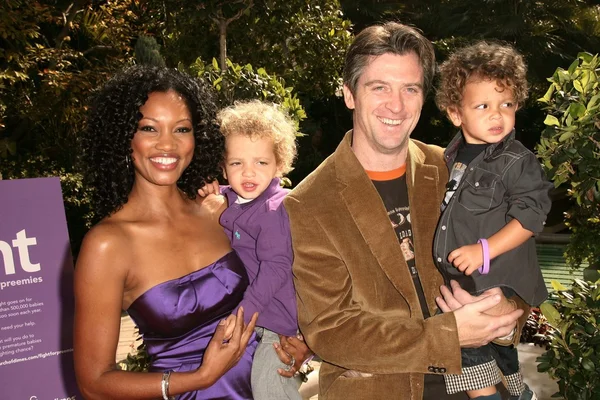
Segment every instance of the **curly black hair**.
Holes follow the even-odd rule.
[[[440,110],[445,112],[452,107],[459,107],[462,101],[465,87],[471,79],[495,80],[498,86],[503,89],[507,87],[512,90],[516,102],[521,105],[527,97],[528,88],[527,77],[527,67],[523,57],[512,45],[481,41],[472,45],[462,48],[451,54],[447,60],[443,62],[439,68],[440,74],[440,81],[436,96],[436,102]]]
[[[131,143],[142,115],[140,109],[146,102],[150,93],[174,91],[184,99],[192,117],[195,141],[194,157],[176,184],[191,199],[195,198],[197,189],[219,175],[224,152],[224,139],[220,132],[216,121],[217,107],[212,87],[201,81],[175,69],[140,65],[128,68],[117,74],[93,94],[90,102],[86,128],[81,137],[83,169],[86,182],[93,190],[92,201],[96,218],[101,219],[117,211],[126,203],[134,182],[134,169],[131,160]]]

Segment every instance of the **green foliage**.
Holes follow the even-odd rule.
[[[156,41],[156,39],[152,37],[142,35],[144,36],[140,36],[136,42],[135,49],[135,59],[137,64],[161,67],[163,67],[166,65],[164,60],[160,53],[160,47]]]
[[[566,221],[573,234],[569,245],[566,251],[567,261],[571,267],[578,267],[584,260],[595,265],[600,259],[600,243],[597,239],[600,231],[600,83],[597,71],[600,67],[600,59],[588,53],[580,53],[568,69],[558,68],[552,77],[548,79],[551,84],[543,97],[539,99],[547,112],[541,139],[536,149],[548,174],[552,179],[556,187],[566,184],[569,188],[568,193],[576,202],[576,207],[566,214]]]
[[[236,100],[259,99],[281,105],[298,125],[305,118],[306,114],[299,100],[293,92],[293,88],[285,86],[285,82],[282,78],[268,74],[264,68],[254,69],[249,63],[244,66],[232,63],[228,58],[227,63],[228,68],[224,70],[220,69],[216,59],[213,59],[211,64],[205,64],[199,57],[189,68],[192,73],[205,79],[213,85],[218,93],[221,107],[231,105]]]
[[[0,135],[0,155],[5,157],[21,155],[28,153],[65,157],[70,164],[74,161],[67,150],[72,148],[75,135],[81,128],[85,111],[85,99],[90,91],[130,60],[130,42],[135,33],[132,23],[135,18],[130,9],[134,1],[91,3],[80,1],[71,4],[63,2],[12,0],[0,3]]]
[[[341,75],[345,52],[352,38],[350,31],[351,23],[343,17],[338,0],[254,0],[252,6],[227,26],[227,57],[237,63],[268,66],[269,71],[281,77],[303,97],[307,96],[316,99],[334,95],[341,87]],[[208,61],[219,54],[219,32],[217,21],[235,16],[248,3],[237,0],[216,0],[208,2],[189,2],[181,0],[148,0],[144,17],[158,27],[155,34],[162,42],[167,64],[175,65],[179,63],[189,65],[198,57]]]
[[[568,182],[570,186],[570,194],[580,206],[592,205],[600,201],[600,92],[597,70],[600,66],[599,57],[582,52],[567,70],[558,68],[549,80],[551,84],[544,96],[538,100],[546,105],[545,109],[548,113],[544,122],[546,126],[542,135],[541,143],[537,147],[538,153],[548,171],[553,176],[555,187]]]
[[[345,53],[353,37],[350,31],[351,22],[343,17],[338,0],[288,0],[284,1],[265,0],[257,1],[248,18],[241,20],[230,30],[231,42],[237,44],[228,48],[228,56],[234,60],[255,65],[268,65],[270,71],[282,77],[301,94],[316,98],[333,96],[341,91],[342,73]]]
[[[558,380],[559,394],[568,400],[597,400],[600,393],[600,327],[598,319],[600,312],[600,281],[593,283],[580,280],[575,280],[572,288],[568,290],[556,282],[552,282],[556,290],[552,295],[551,302],[542,303],[541,309],[553,329],[548,330],[547,335],[551,341],[548,350],[537,359],[539,372],[547,372],[553,378]]]
[[[136,342],[141,342],[134,351],[129,353],[126,358],[117,362],[117,364],[121,370],[135,372],[145,372],[149,370],[150,364],[151,359],[147,352],[146,346],[141,335],[139,334],[139,330],[136,326],[135,331],[137,335]]]
[[[599,241],[600,235],[600,222],[597,212],[593,213],[592,207],[579,207],[565,213],[565,223],[571,231],[570,241],[565,250],[565,260],[567,265],[572,269],[578,268],[586,264],[592,268],[597,267],[600,260],[600,245]]]

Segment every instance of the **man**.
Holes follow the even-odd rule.
[[[357,36],[347,52],[344,76],[344,98],[347,106],[353,110],[353,130],[348,132],[336,151],[299,185],[284,201],[290,217],[295,258],[293,267],[298,300],[299,324],[309,346],[323,361],[320,371],[320,399],[330,400],[369,399],[422,399],[424,394],[439,399],[439,394],[428,393],[430,377],[424,381],[424,374],[437,375],[460,372],[460,347],[478,347],[496,338],[510,333],[522,311],[517,310],[495,318],[482,313],[499,302],[498,294],[471,299],[458,287],[454,297],[445,289],[446,301],[440,301],[440,308],[447,313],[435,315],[435,301],[443,281],[432,260],[432,243],[448,174],[441,148],[408,139],[418,121],[425,96],[431,85],[435,68],[435,59],[432,44],[413,28],[396,23],[368,27]]]

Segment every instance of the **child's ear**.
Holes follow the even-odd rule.
[[[448,107],[447,110],[447,114],[454,126],[459,127],[460,127],[462,123],[462,119],[459,112],[458,108],[453,106],[454,107]]]
[[[228,179],[227,176],[226,169],[224,165],[222,165],[222,173],[224,178],[227,179]]]
[[[283,167],[281,165],[277,165],[276,173],[276,177],[282,178],[283,176]]]

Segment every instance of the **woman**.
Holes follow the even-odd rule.
[[[173,69],[141,67],[130,68],[112,79],[95,96],[91,105],[87,128],[82,138],[86,175],[94,190],[95,210],[101,221],[90,230],[84,239],[75,272],[75,294],[76,300],[74,356],[78,383],[85,399],[167,399],[179,394],[179,399],[251,399],[250,370],[255,343],[252,336],[256,315],[246,327],[243,322],[243,312],[238,312],[233,337],[224,341],[225,319],[242,299],[248,280],[243,268],[218,222],[223,204],[214,196],[201,200],[194,200],[196,189],[217,176],[223,152],[223,139],[214,120],[217,111],[210,91],[203,84]],[[152,359],[151,373],[136,373],[117,370],[114,360],[119,334],[121,309],[127,310],[142,332]]]

